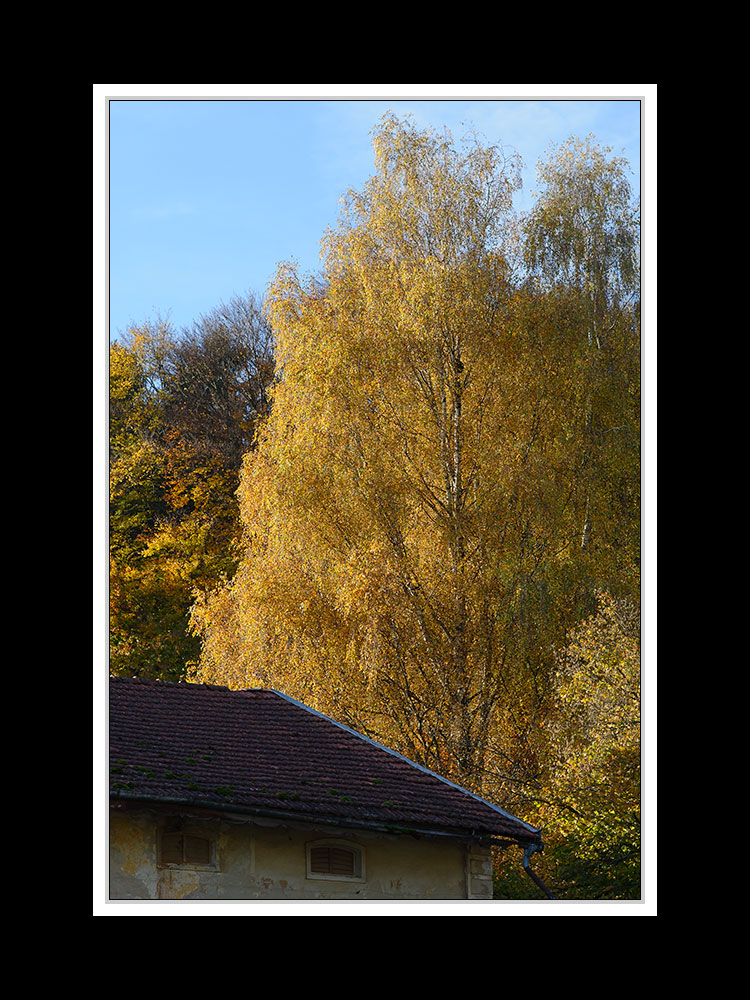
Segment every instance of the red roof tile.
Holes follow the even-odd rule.
[[[538,830],[412,762],[276,691],[257,689],[238,691],[207,685],[110,678],[110,795],[127,799],[182,803],[268,816],[276,815],[336,824],[407,828],[416,830],[504,837],[524,842],[540,840]]]

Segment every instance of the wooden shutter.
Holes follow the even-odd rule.
[[[336,875],[342,877],[355,877],[355,854],[353,850],[337,847],[326,846],[324,847],[312,847],[310,853],[310,869],[312,873]]]
[[[181,864],[183,861],[183,838],[181,834],[163,834],[161,842],[161,862],[164,864]]]
[[[209,865],[211,861],[210,841],[208,839],[179,833],[164,833],[161,839],[161,864],[190,864]]]
[[[329,848],[325,847],[316,847],[311,849],[310,854],[310,863],[311,871],[320,874],[330,874],[330,865]]]
[[[330,866],[331,874],[353,876],[355,872],[355,856],[353,851],[340,848],[330,847]]]
[[[190,864],[197,864],[206,865],[210,864],[210,843],[208,839],[199,837],[186,835],[184,838],[184,862]]]

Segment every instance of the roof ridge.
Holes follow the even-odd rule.
[[[318,711],[279,690],[267,688],[265,689],[247,689],[251,690],[263,690],[268,691],[351,734],[428,775],[437,779],[452,788],[470,797],[495,811],[504,817],[518,823],[533,833],[541,833],[540,829],[535,827],[491,802],[420,764],[408,758],[394,750]]]
[[[144,685],[165,686],[189,688],[204,688],[212,690],[218,690],[231,691],[234,690],[225,685],[213,684],[205,682],[196,682],[184,680],[173,681],[160,678],[143,678],[136,676],[110,675],[108,680],[119,682],[135,682]]]

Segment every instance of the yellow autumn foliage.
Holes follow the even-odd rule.
[[[551,659],[551,643],[573,611],[582,502],[576,495],[577,451],[567,445],[583,412],[569,337],[560,324],[560,303],[524,287],[515,271],[519,235],[510,200],[518,184],[517,166],[497,149],[475,140],[458,149],[446,134],[426,132],[388,116],[375,134],[376,173],[361,193],[349,193],[339,225],[324,236],[322,277],[304,279],[293,265],[281,265],[267,299],[277,347],[279,381],[255,451],[246,456],[238,492],[243,530],[242,557],[234,579],[193,606],[193,626],[204,642],[201,660],[191,677],[234,687],[271,686],[287,692],[476,790],[486,787],[488,755],[495,745],[511,756],[540,699],[534,679]]]

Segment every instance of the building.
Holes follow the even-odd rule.
[[[443,900],[492,898],[491,846],[513,844],[524,848],[524,862],[542,846],[539,830],[415,763],[277,691],[257,689],[234,691],[218,686],[111,678],[109,714],[110,758],[110,899],[275,900]]]

